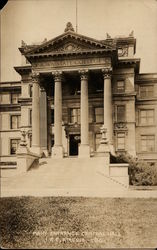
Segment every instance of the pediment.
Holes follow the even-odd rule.
[[[69,31],[59,36],[40,45],[39,45],[32,49],[28,49],[24,52],[26,56],[36,55],[55,54],[59,54],[78,53],[82,51],[108,50],[112,50],[114,49],[112,45],[106,43],[95,39],[80,35],[77,33],[70,31]]]

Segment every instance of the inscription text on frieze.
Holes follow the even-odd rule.
[[[33,63],[33,66],[41,67],[42,66],[58,67],[62,67],[66,66],[64,67],[72,66],[89,65],[96,65],[101,64],[110,65],[111,61],[111,59],[109,58],[87,58],[85,59],[79,59],[59,60],[54,61],[40,62]]]

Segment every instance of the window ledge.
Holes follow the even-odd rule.
[[[155,124],[149,125],[143,125],[140,124],[136,126],[139,127],[156,127],[156,125]]]

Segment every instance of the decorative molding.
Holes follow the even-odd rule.
[[[128,132],[128,130],[126,122],[118,122],[114,123],[114,134],[116,135],[117,132],[123,132],[127,134]]]
[[[53,71],[52,74],[54,78],[54,81],[57,82],[61,82],[62,78],[62,71]]]
[[[71,22],[68,22],[66,25],[66,27],[64,31],[65,32],[71,31],[74,32],[74,30],[73,26]]]
[[[80,75],[81,80],[88,80],[88,70],[83,69],[78,71]]]
[[[121,47],[119,48],[118,49],[118,56],[121,57],[127,57],[128,55],[128,47]],[[120,50],[122,51],[119,51]]]
[[[99,57],[101,58],[94,58],[72,59],[54,60],[56,61],[43,62],[33,63],[33,66],[36,67],[50,66],[51,67],[65,67],[74,66],[91,65],[101,65],[110,67],[111,63],[111,59],[109,57],[105,58],[103,57]]]
[[[80,51],[88,48],[83,48],[80,46],[76,44],[72,43],[68,43],[64,45],[63,46],[58,48],[59,49],[55,49],[54,52],[75,52]]]
[[[40,74],[35,72],[32,72],[31,76],[33,85],[35,83],[39,83],[39,78]]]
[[[110,79],[111,78],[112,68],[111,67],[109,68],[103,68],[102,71],[104,79]]]

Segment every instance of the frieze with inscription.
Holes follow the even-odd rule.
[[[61,60],[52,61],[42,62],[37,62],[32,64],[33,67],[50,66],[53,67],[63,67],[83,65],[89,65],[89,64],[91,65],[104,64],[108,66],[109,65],[111,65],[111,59],[109,58],[88,58],[86,59],[75,59],[63,60],[65,59]]]

